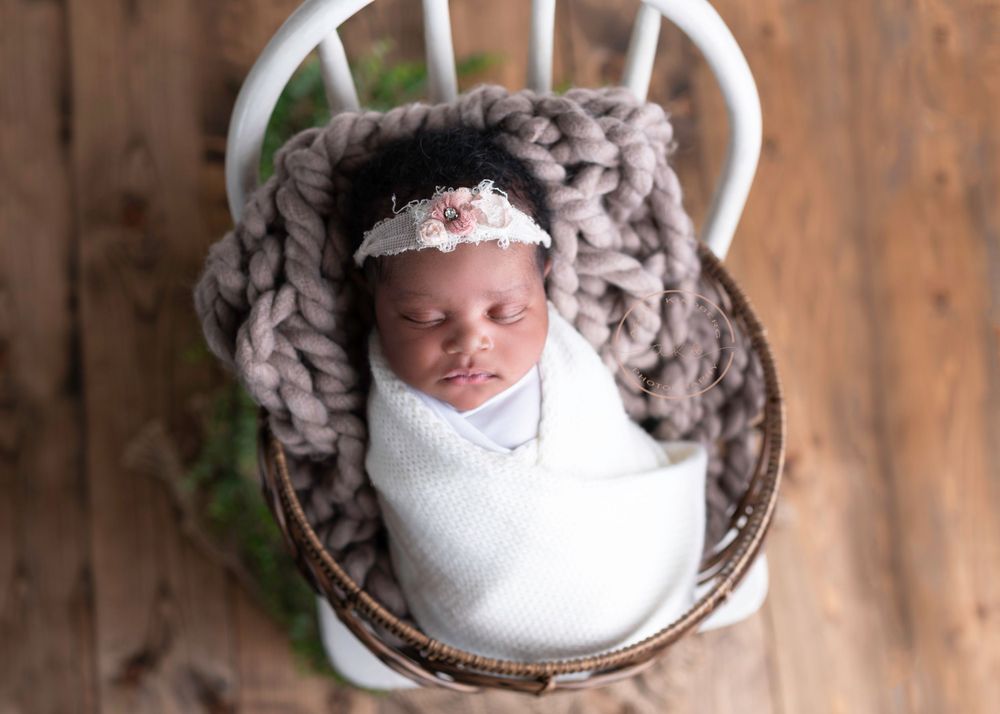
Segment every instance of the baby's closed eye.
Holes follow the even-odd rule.
[[[515,305],[496,309],[489,312],[488,317],[496,322],[507,323],[515,321],[523,317],[527,307],[523,305]],[[428,326],[440,324],[446,320],[447,316],[440,313],[435,314],[427,313],[401,313],[401,317],[405,320],[411,323],[424,326]]]
[[[495,320],[506,321],[513,320],[522,316],[527,308],[524,306],[501,310],[496,313],[492,316]]]

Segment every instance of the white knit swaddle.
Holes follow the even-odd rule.
[[[542,397],[538,437],[504,454],[490,450],[463,437],[390,370],[375,329],[368,340],[373,380],[368,402],[369,447],[365,464],[380,501],[395,573],[413,615],[425,633],[443,642],[485,656],[526,661],[590,655],[632,644],[668,625],[692,605],[704,535],[707,452],[699,442],[658,442],[626,416],[613,376],[588,342],[548,302],[549,332],[539,363]]]

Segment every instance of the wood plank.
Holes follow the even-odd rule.
[[[298,3],[281,2],[262,6],[230,1],[197,6],[199,24],[207,29],[200,50],[198,91],[204,151],[200,165],[200,201],[206,244],[220,238],[232,225],[225,194],[224,159],[226,135],[231,110],[240,86],[256,57]],[[232,704],[236,710],[245,713],[334,711],[361,714],[373,711],[374,699],[361,691],[339,686],[334,680],[302,671],[290,648],[287,635],[240,588],[234,584],[227,589],[227,605],[230,614],[234,653],[235,690]]]
[[[304,714],[326,711],[342,714],[375,714],[379,697],[363,690],[341,685],[331,678],[306,671],[291,655],[287,634],[265,616],[243,591],[237,591],[234,601],[239,636],[238,667],[241,679],[240,696],[236,711],[258,714]]]
[[[379,699],[296,675],[280,632],[178,535],[161,489],[118,462],[123,447],[149,418],[164,418],[174,434],[187,413],[183,400],[203,378],[176,362],[176,346],[198,336],[171,272],[191,281],[218,229],[220,192],[198,193],[219,180],[218,141],[232,98],[257,53],[296,2],[263,8],[232,2],[196,11],[215,24],[196,23],[190,7],[125,9],[71,5],[78,115],[74,120],[82,254],[89,474],[92,492],[102,702],[109,709],[184,710],[206,681],[221,703],[249,711],[374,710],[660,711],[667,700],[675,711],[978,711],[999,698],[998,592],[986,566],[1000,556],[1000,538],[989,508],[1000,501],[995,476],[1000,458],[1000,374],[996,364],[1000,277],[997,204],[998,3],[923,4],[918,9],[806,3],[717,4],[751,63],[764,104],[764,155],[728,262],[767,324],[788,398],[789,456],[782,497],[768,544],[772,588],[764,610],[744,624],[687,640],[645,676],[601,690],[534,701],[505,692],[460,700],[445,691],[401,692]],[[688,210],[700,225],[725,149],[724,109],[714,79],[691,44],[665,23],[650,98],[670,109],[681,146],[676,158]],[[558,3],[568,42],[556,55],[577,84],[592,86],[611,80],[624,52],[632,6]],[[383,1],[367,32],[345,37],[352,56],[377,34],[408,38],[404,53],[423,54],[419,15]],[[0,622],[13,623],[28,602],[19,550],[0,545]],[[24,478],[2,474],[0,537],[27,532]],[[20,302],[0,301],[0,330],[21,340]],[[457,52],[464,24],[492,12],[492,4],[454,7]],[[523,57],[512,49],[500,76],[514,88],[523,84]],[[193,25],[228,38],[220,48],[187,37]],[[22,431],[4,410],[3,458]],[[127,693],[119,678],[123,661],[142,674]],[[0,691],[29,671],[25,660],[0,677]],[[19,683],[13,702],[25,708],[33,691]],[[45,433],[65,433],[74,422],[64,414]],[[85,606],[78,631],[78,643],[87,642]],[[65,341],[65,323],[43,338]],[[44,457],[71,465],[71,456],[59,451]],[[31,4],[33,13],[52,13],[55,6]]]
[[[76,313],[75,247],[69,162],[69,65],[65,46],[66,12],[63,4],[2,0],[0,7],[0,65],[4,71],[0,89],[0,215],[0,663],[0,712],[97,712],[94,678],[92,578],[89,560],[89,518],[82,460],[83,437],[79,368],[75,360],[79,326]]]
[[[361,56],[370,54],[374,44],[385,39],[390,40],[392,45],[386,59],[388,66],[400,62],[424,61],[425,56],[421,4],[414,2],[372,2],[346,21],[341,29],[341,36],[349,61],[353,65]]]
[[[195,409],[190,397],[208,384],[205,367],[184,361],[183,353],[202,338],[191,304],[191,290],[208,242],[199,216],[198,37],[190,5],[182,3],[128,4],[105,2],[69,2],[69,39],[72,50],[74,111],[73,121],[76,212],[80,241],[82,360],[87,431],[86,463],[93,528],[92,552],[95,578],[97,677],[101,707],[109,711],[166,712],[230,707],[235,695],[234,657],[226,577],[182,536],[168,494],[151,472],[163,466],[167,447],[128,462],[125,457],[147,427],[159,422],[184,457],[190,457]]]
[[[566,5],[565,24],[557,24],[557,32],[564,34],[572,60],[573,75],[569,78],[574,86],[592,87],[619,84],[624,67],[625,52],[628,44],[631,28],[638,6],[620,0],[604,3],[587,2],[583,0],[570,0]]]
[[[771,563],[770,609],[772,674],[781,711],[903,711],[906,704],[890,686],[908,645],[904,617],[899,607],[902,586],[894,576],[893,491],[882,468],[887,446],[877,431],[881,390],[873,372],[870,339],[879,326],[871,319],[871,282],[864,269],[866,235],[858,230],[862,208],[855,177],[866,170],[862,161],[854,161],[851,120],[859,109],[848,101],[850,75],[846,59],[865,34],[852,32],[854,21],[827,5],[766,2],[754,6],[752,15],[733,16],[733,26],[745,29],[745,47],[760,90],[764,115],[764,146],[750,204],[727,262],[744,284],[767,326],[784,383],[788,418],[788,457],[778,517],[767,547]],[[714,161],[721,161],[722,144],[718,135],[707,140]],[[721,102],[701,107],[700,115],[722,112]]]
[[[882,434],[892,453],[885,465],[895,496],[899,539],[895,566],[902,580],[912,649],[898,678],[917,711],[993,712],[1000,697],[1000,585],[986,564],[1000,562],[997,437],[1000,432],[1000,365],[996,358],[1000,273],[1000,214],[996,207],[1000,162],[995,135],[1000,118],[1000,4],[967,2],[960,5],[922,3],[913,8],[896,3],[864,8],[862,24],[872,29],[858,36],[856,60],[861,68],[876,63],[888,71],[860,74],[849,97],[867,112],[855,120],[857,162],[865,161],[858,187],[863,193],[861,225],[875,289],[872,311],[879,328],[873,335],[876,374],[885,394]]]
[[[451,16],[455,54],[458,61],[475,54],[487,53],[496,57],[499,61],[482,73],[459,78],[459,90],[464,91],[479,83],[491,83],[500,84],[513,91],[523,89],[526,85],[528,46],[531,8],[529,3],[500,3],[490,0],[474,0],[467,2],[451,3]],[[556,43],[553,48],[553,85],[558,82],[560,67],[558,60],[560,35],[557,24]]]
[[[218,151],[224,151],[230,116],[240,87],[246,75],[269,40],[291,13],[302,4],[300,0],[277,0],[266,3],[248,3],[241,0],[219,0],[209,3],[195,3],[190,9],[193,26],[201,28],[198,34],[198,78],[194,88],[198,94],[201,124],[207,138],[222,139],[221,147],[214,143],[206,142],[205,150],[211,160]]]

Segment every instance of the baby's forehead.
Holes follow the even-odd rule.
[[[410,251],[387,258],[391,261],[391,278],[387,283],[388,292],[401,297],[413,297],[429,293],[441,294],[495,292],[502,288],[522,286],[526,290],[531,287],[530,278],[537,273],[535,247],[519,244],[498,249],[474,244],[466,244],[457,246],[456,251],[463,250],[466,254],[460,255],[428,249],[421,251]]]
[[[391,301],[421,303],[442,300],[453,301],[460,304],[464,302],[482,299],[500,301],[521,299],[531,296],[533,287],[530,276],[524,276],[523,278],[509,282],[486,281],[479,284],[455,283],[440,281],[436,283],[411,283],[396,286],[387,291],[386,295]]]

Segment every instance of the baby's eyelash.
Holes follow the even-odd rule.
[[[493,319],[504,320],[511,320],[516,318],[520,316],[525,312],[525,308],[522,308],[516,312],[512,314],[507,315],[499,316]]]
[[[490,319],[505,321],[513,320],[523,315],[527,308],[522,307],[513,313],[496,316]],[[439,318],[428,320],[418,320],[402,314],[403,319],[414,324],[426,326],[427,325],[432,325],[441,322],[445,318]]]
[[[435,319],[424,321],[414,319],[404,315],[403,319],[415,324],[422,325],[433,324],[433,323],[441,321],[442,318]]]

